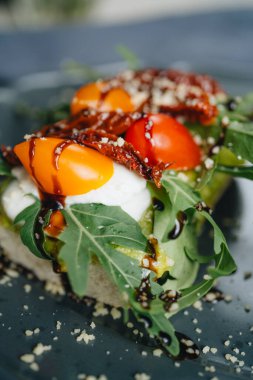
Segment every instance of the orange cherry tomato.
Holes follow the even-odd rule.
[[[22,142],[14,147],[14,151],[41,191],[51,194],[67,196],[72,195],[78,195],[83,194],[100,187],[106,183],[112,176],[114,171],[113,162],[111,159],[90,148],[81,146],[72,142],[57,138],[36,138],[29,141]]]
[[[125,90],[121,88],[113,88],[107,92],[103,93],[107,83],[101,82],[94,82],[86,85],[80,88],[75,94],[72,100],[71,105],[71,113],[75,114],[79,112],[83,109],[87,107],[94,108],[100,111],[114,111],[119,109],[125,112],[134,112],[134,107],[131,98]]]
[[[64,229],[66,225],[66,223],[63,214],[58,210],[52,212],[50,217],[48,225],[44,228],[44,231],[49,235],[53,237],[57,237]]]
[[[170,163],[169,169],[184,170],[191,169],[199,165],[201,161],[201,153],[199,148],[195,142],[192,136],[186,127],[170,116],[163,114],[151,114],[146,117],[135,122],[128,130],[125,137],[126,141],[132,144],[136,150],[138,150],[143,158],[147,158],[149,163],[154,164],[159,162]]]

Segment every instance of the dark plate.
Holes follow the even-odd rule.
[[[90,307],[77,303],[67,296],[55,296],[45,291],[43,284],[35,279],[30,279],[24,271],[0,288],[0,380],[31,379],[69,380],[78,378],[78,374],[97,375],[105,374],[109,380],[121,380],[134,379],[135,373],[146,373],[153,379],[159,380],[174,379],[210,379],[216,376],[220,379],[249,378],[252,370],[253,361],[251,341],[253,336],[250,330],[252,323],[253,294],[252,290],[253,278],[244,279],[246,272],[250,272],[253,267],[252,251],[253,243],[252,225],[253,213],[253,204],[252,199],[253,183],[241,180],[233,183],[220,202],[216,211],[216,219],[224,229],[231,250],[238,264],[238,271],[233,276],[219,280],[218,289],[226,295],[232,295],[232,302],[202,303],[202,311],[192,308],[175,316],[173,320],[177,330],[189,336],[202,348],[206,346],[217,348],[216,354],[210,352],[193,361],[174,362],[164,354],[159,358],[153,355],[154,348],[147,344],[124,327],[121,322],[116,323],[111,317],[97,318],[91,315]],[[0,104],[1,124],[0,137],[1,143],[13,144],[21,140],[22,136],[37,124],[17,112],[21,103],[27,103],[34,107],[44,107],[58,103],[64,98],[69,98],[78,82],[59,73],[42,73],[34,76],[21,78],[12,88],[6,88],[0,92]],[[237,94],[250,90],[250,84],[247,78],[230,75],[222,68],[215,70],[204,68],[219,79],[230,92]],[[38,342],[48,345],[52,345],[52,349],[37,358],[39,372],[29,369],[29,365],[20,361],[20,356],[31,351]],[[86,329],[88,333],[95,335],[96,339],[88,344],[76,342],[75,336],[71,334],[74,328]],[[206,231],[201,241],[201,248],[207,250],[211,249]],[[223,357],[228,353],[236,356],[241,363],[232,364]],[[30,337],[25,336],[25,330],[38,328],[41,332]],[[25,293],[24,284],[32,284],[31,293]],[[193,67],[187,63],[188,68],[204,71],[201,67]],[[95,321],[96,327],[93,331],[90,326],[91,321]],[[57,320],[61,322],[61,330],[56,329]],[[225,340],[230,340],[230,346],[223,345]],[[115,67],[106,68],[113,72]]]

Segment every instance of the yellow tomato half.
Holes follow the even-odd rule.
[[[96,151],[87,147],[81,146],[71,141],[67,142],[65,140],[57,138],[35,138],[21,143],[15,146],[14,151],[22,163],[25,168],[32,177],[35,182],[42,191],[47,193],[66,196],[83,194],[102,186],[112,177],[114,169],[112,160]]]

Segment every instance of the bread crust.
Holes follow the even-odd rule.
[[[20,265],[34,273],[39,280],[49,282],[58,286],[62,286],[61,276],[53,271],[51,261],[38,258],[31,253],[23,244],[18,234],[1,226],[0,227],[0,244],[2,247],[5,255],[13,262]],[[89,272],[86,296],[87,296],[95,299],[100,302],[117,307],[123,306],[123,300],[116,286],[111,281],[99,263],[91,263],[89,266]]]

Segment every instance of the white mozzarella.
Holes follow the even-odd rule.
[[[67,207],[73,204],[80,203],[86,204],[89,203],[99,203],[110,206],[119,206],[126,212],[136,220],[139,221],[143,213],[148,207],[151,201],[151,197],[146,185],[146,181],[135,173],[121,165],[114,163],[114,172],[112,177],[104,185],[97,189],[81,195],[73,196],[67,196],[65,203]],[[10,219],[14,220],[17,215],[25,208],[33,203],[33,199],[30,194],[38,197],[38,190],[31,178],[23,168],[13,168],[13,174],[16,178],[9,185],[5,190],[2,196],[2,204],[6,213]]]

